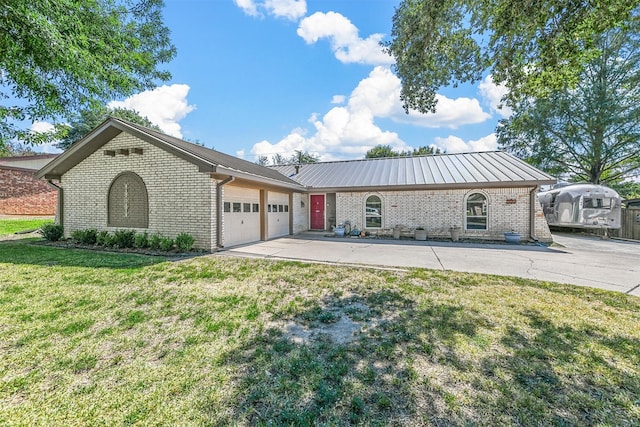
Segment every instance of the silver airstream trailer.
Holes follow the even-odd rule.
[[[591,184],[573,184],[554,188],[550,190],[538,193],[538,198],[549,226],[573,228],[602,228],[619,229],[621,225],[621,198],[616,191],[604,186]]]

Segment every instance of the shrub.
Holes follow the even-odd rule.
[[[147,232],[145,232],[140,234],[136,234],[135,239],[134,246],[137,248],[145,248],[149,247],[149,237]]]
[[[135,241],[136,232],[132,230],[127,230],[119,229],[114,232],[113,239],[114,246],[121,248],[130,248],[134,247]]]
[[[149,238],[149,247],[154,250],[159,250],[161,247],[161,242],[163,238],[160,234],[156,233]]]
[[[169,251],[173,249],[174,245],[174,239],[173,239],[169,237],[162,237],[160,243],[160,249],[164,251]]]
[[[51,241],[57,241],[61,239],[64,235],[64,231],[62,225],[51,223],[46,223],[40,228],[39,232],[46,240]]]
[[[193,247],[195,240],[190,234],[186,233],[182,233],[177,236],[175,240],[175,244],[179,252],[186,252],[190,251]]]
[[[87,229],[85,230],[76,230],[71,233],[71,238],[75,243],[91,245],[96,244],[98,231],[94,229]]]
[[[96,238],[96,244],[99,245],[107,247],[112,246],[112,237],[108,231],[101,231],[97,233]]]

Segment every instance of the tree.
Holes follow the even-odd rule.
[[[169,62],[175,55],[176,51],[169,38],[169,31],[162,21],[163,0],[91,0],[79,2],[67,0],[48,1],[44,0],[0,0],[0,101],[0,146],[17,137],[25,143],[37,143],[50,136],[21,129],[18,121],[50,120],[109,101],[119,96],[125,96],[154,87],[156,81],[169,80],[170,73],[158,69],[160,64]]]
[[[83,110],[71,117],[69,125],[60,125],[59,127],[64,129],[63,136],[57,146],[61,149],[66,150],[73,144],[81,139],[110,116],[118,118],[160,131],[162,130],[156,125],[149,121],[147,117],[141,116],[137,111],[121,108],[116,108],[112,109],[105,106],[100,106]]]
[[[17,156],[22,156],[39,154],[30,147],[18,143],[10,142],[5,146],[0,146],[0,157]]]
[[[267,156],[259,156],[256,161],[255,163],[262,166],[266,166],[269,164],[269,160]]]
[[[584,1],[564,0],[535,1],[491,0],[403,0],[394,14],[391,40],[385,44],[387,52],[396,59],[395,69],[402,82],[401,99],[406,110],[412,108],[424,113],[436,111],[436,91],[442,87],[478,81],[489,71],[496,83],[504,83],[510,90],[507,101],[518,100],[531,96],[544,97],[551,91],[563,87],[567,82],[574,87],[585,65],[599,54],[596,42],[598,36],[610,29],[624,27],[636,12],[637,0]]]
[[[569,174],[571,180],[612,184],[640,171],[640,36],[640,22],[633,21],[629,30],[611,30],[602,35],[595,44],[602,54],[589,62],[581,74],[576,88],[567,87],[552,93],[546,98],[523,100],[514,106],[514,114],[509,118],[500,122],[497,130],[499,146],[527,160],[532,164],[555,175]]]
[[[295,152],[288,161],[289,164],[302,164],[317,163],[320,158],[316,155],[311,154],[307,151],[295,150]]]
[[[390,145],[377,145],[371,149],[365,154],[365,158],[378,158],[401,157],[406,157],[426,155],[430,155],[439,154],[443,153],[440,148],[433,146],[422,146],[412,151],[394,151]]]

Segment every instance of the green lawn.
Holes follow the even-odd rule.
[[[19,232],[33,230],[40,228],[43,224],[48,223],[53,221],[49,219],[2,219],[0,222],[0,236],[10,235]]]
[[[419,270],[408,273],[302,263],[209,256],[174,262],[158,258],[46,247],[17,242],[0,242],[0,425],[42,426],[95,425],[350,425],[592,425],[631,426],[640,424],[640,299],[619,293],[493,276]]]

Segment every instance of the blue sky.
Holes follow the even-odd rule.
[[[296,150],[309,151],[326,161],[363,158],[367,149],[379,144],[389,144],[398,150],[425,145],[436,145],[450,152],[496,149],[494,130],[497,122],[506,112],[495,109],[503,90],[492,83],[488,76],[479,84],[441,90],[437,114],[404,114],[399,99],[399,81],[391,71],[392,59],[381,52],[379,41],[388,40],[397,1],[385,0],[316,1],[292,0],[166,0],[164,19],[178,52],[177,57],[165,67],[172,73],[172,79],[153,91],[144,92],[125,99],[114,100],[111,105],[136,109],[168,133],[252,161],[262,154],[270,158],[277,153],[288,157]]]

